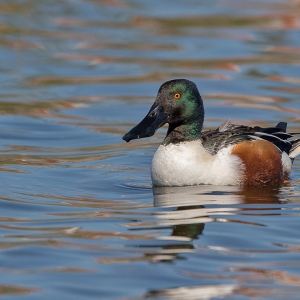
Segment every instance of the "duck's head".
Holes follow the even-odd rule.
[[[184,128],[185,134],[189,134],[188,131],[192,131],[191,134],[199,134],[203,125],[204,111],[202,100],[196,85],[191,81],[184,79],[177,79],[169,81],[162,84],[159,90],[155,101],[145,118],[142,121],[122,137],[128,143],[130,140],[153,136],[157,129],[167,123],[169,124],[169,129],[167,135],[177,128]]]

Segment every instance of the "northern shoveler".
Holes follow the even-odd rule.
[[[195,83],[185,79],[176,79],[164,83],[160,88],[155,101],[145,118],[136,126],[122,137],[127,143],[131,140],[152,136],[158,128],[168,123],[169,125],[166,137],[157,150],[152,160],[151,173],[152,182],[156,186],[180,186],[205,184],[222,185],[279,185],[289,178],[293,161],[296,156],[300,154],[300,139],[294,138],[294,133],[286,133],[287,124],[283,122],[278,123],[275,127],[266,128],[235,125],[227,121],[216,129],[202,132],[204,117],[204,108],[202,99]]]

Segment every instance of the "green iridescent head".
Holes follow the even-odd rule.
[[[122,138],[128,142],[133,139],[152,136],[158,128],[167,123],[169,124],[168,132],[164,143],[175,143],[183,141],[197,139],[199,136],[202,128],[204,116],[204,111],[202,99],[196,86],[193,82],[185,79],[176,79],[163,83],[159,90],[155,101],[145,118]]]

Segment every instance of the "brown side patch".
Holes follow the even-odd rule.
[[[261,185],[266,185],[270,184],[275,185],[281,184],[283,181],[283,169],[282,164],[281,155],[276,147],[270,142],[262,140],[257,140],[255,141],[245,141],[238,144],[232,149],[232,154],[237,155],[241,159],[245,166],[245,171],[243,181],[243,185],[252,185],[256,186]]]

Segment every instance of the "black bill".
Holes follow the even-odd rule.
[[[127,143],[131,140],[136,139],[147,137],[149,137],[155,134],[156,130],[168,122],[168,116],[161,107],[160,105],[154,104],[144,119],[127,133],[123,136],[123,141],[124,139]]]

